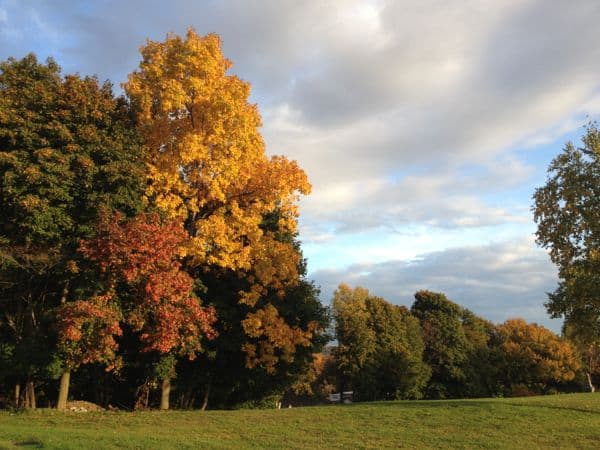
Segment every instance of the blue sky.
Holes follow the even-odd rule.
[[[253,84],[252,101],[258,102],[264,121],[263,132],[269,153],[282,154],[299,161],[313,183],[313,193],[301,203],[301,237],[311,276],[322,288],[323,301],[327,303],[339,282],[363,286],[393,302],[409,305],[416,289],[442,290],[455,301],[496,322],[519,316],[560,330],[560,321],[550,321],[544,309],[545,293],[556,286],[556,272],[544,251],[536,247],[530,207],[533,190],[544,182],[546,166],[568,140],[578,141],[584,124],[600,114],[600,33],[600,2],[594,1],[549,2],[544,0],[513,0],[448,2],[440,0],[404,1],[390,0],[298,1],[69,1],[0,0],[0,58],[21,57],[32,50],[42,58],[53,56],[66,71],[108,78],[118,86],[139,63],[138,47],[148,38],[162,40],[168,31],[182,33],[191,25],[200,33],[215,32],[222,36],[225,55],[234,62],[232,71]]]

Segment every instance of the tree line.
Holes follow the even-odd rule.
[[[381,298],[373,296],[364,288],[341,285],[335,293],[332,305],[337,345],[315,359],[312,370],[295,387],[297,395],[324,397],[330,392],[352,390],[358,400],[426,398],[454,398],[541,394],[555,392],[588,390],[594,392],[600,380],[600,130],[595,122],[587,124],[579,148],[569,141],[549,165],[545,184],[534,191],[532,210],[537,227],[536,236],[538,245],[548,250],[552,262],[558,266],[558,286],[549,296],[545,305],[552,318],[563,318],[562,337],[537,324],[529,324],[521,319],[512,319],[500,324],[494,324],[449,300],[441,293],[419,291],[411,308],[393,305]]]
[[[0,390],[3,404],[20,407],[55,406],[64,410],[69,396],[124,408],[170,407],[170,402],[182,408],[230,407],[255,404],[286,389],[312,360],[312,356],[327,340],[328,313],[318,299],[318,290],[306,277],[306,267],[297,238],[297,199],[310,191],[309,179],[297,163],[282,156],[267,157],[259,128],[262,122],[256,106],[249,103],[250,85],[227,71],[232,65],[222,54],[220,39],[215,35],[200,36],[190,29],[184,37],[169,34],[164,42],[146,41],[138,70],[130,74],[122,96],[115,96],[110,82],[99,83],[97,78],[63,74],[53,59],[42,63],[32,54],[19,60],[12,58],[0,63],[0,338]]]
[[[424,290],[416,292],[414,302],[410,308],[392,304],[361,287],[352,288],[342,283],[334,294],[332,308],[337,342],[314,360],[313,368],[293,389],[298,398],[325,398],[332,392],[353,391],[354,400],[363,401],[424,398],[431,399],[532,395],[584,390],[586,373],[580,350],[575,344],[542,326],[519,319],[511,319],[501,324],[493,324],[448,299],[444,294]],[[596,381],[600,377],[600,370],[591,373]]]

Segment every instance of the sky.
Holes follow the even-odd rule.
[[[557,283],[556,270],[545,251],[536,246],[531,208],[533,191],[544,183],[547,166],[568,140],[578,144],[585,123],[600,116],[600,2],[594,0],[549,1],[545,0],[448,1],[354,0],[303,1],[271,0],[140,1],[0,0],[0,60],[33,52],[43,59],[51,55],[67,73],[94,74],[119,86],[140,62],[138,49],[147,39],[164,40],[167,32],[183,34],[190,25],[200,34],[215,32],[222,36],[224,53],[234,64],[231,71],[253,85],[251,101],[257,103],[263,118],[262,132],[269,154],[282,154],[299,162],[311,180],[314,192],[301,202],[300,235],[311,278],[321,287],[321,299],[327,304],[339,282],[362,287],[394,303],[410,306],[417,289],[441,291],[454,301],[497,323],[516,316],[560,330],[561,321],[549,319],[543,304]]]

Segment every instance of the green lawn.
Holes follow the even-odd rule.
[[[124,412],[81,413],[59,413],[53,410],[41,410],[23,413],[0,412],[0,448],[32,447],[37,448],[366,448],[430,447],[447,448],[600,448],[600,394],[573,394],[542,397],[445,401],[408,401],[270,410],[187,412],[180,411],[132,413]]]

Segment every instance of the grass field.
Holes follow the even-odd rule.
[[[424,448],[600,448],[600,394],[571,394],[544,397],[443,401],[388,402],[335,406],[266,410],[188,412],[182,411],[130,413],[126,412],[62,413],[52,410],[41,410],[20,413],[0,412],[0,448],[231,448]]]

